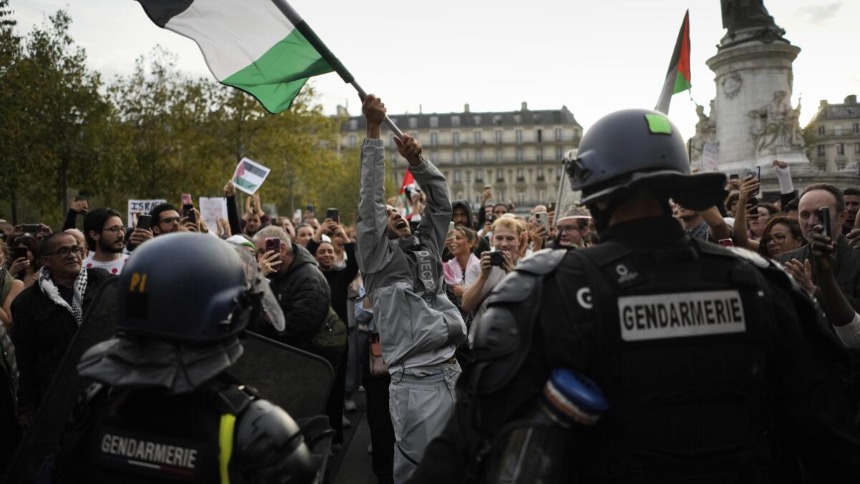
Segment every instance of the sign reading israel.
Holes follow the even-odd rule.
[[[662,294],[657,295],[620,297],[618,301],[618,305],[622,339],[626,341],[637,341],[746,332],[743,304],[739,292],[735,290],[723,291]]]

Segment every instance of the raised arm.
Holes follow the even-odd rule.
[[[750,194],[758,189],[760,182],[753,177],[746,177],[741,184],[738,201],[735,214],[733,238],[736,246],[746,248],[750,250],[757,251],[759,247],[758,241],[750,240],[748,236],[747,219],[747,204],[750,198]]]
[[[452,216],[452,210],[447,182],[441,172],[427,159],[421,156],[421,144],[407,133],[402,140],[395,138],[400,154],[409,161],[411,171],[426,197],[426,205],[417,229],[417,233],[426,235],[433,243],[437,252],[441,254],[442,249]]]
[[[358,213],[357,232],[358,253],[357,258],[363,273],[373,273],[378,271],[386,264],[390,257],[387,232],[388,219],[384,197],[384,179],[385,175],[384,156],[384,147],[381,138],[381,125],[385,118],[386,108],[380,99],[369,93],[364,99],[362,109],[367,122],[367,134],[361,149],[360,198]]]

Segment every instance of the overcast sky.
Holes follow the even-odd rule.
[[[452,0],[416,1],[290,0],[292,5],[368,91],[382,96],[391,114],[460,112],[467,102],[473,112],[518,110],[523,101],[532,109],[558,109],[565,104],[586,129],[602,115],[621,108],[655,106],[685,10],[690,8],[693,99],[706,106],[715,93],[713,74],[704,62],[716,53],[716,46],[723,34],[719,0],[525,0]],[[786,38],[803,49],[794,63],[793,105],[803,95],[801,122],[807,122],[822,99],[840,103],[846,95],[860,92],[860,69],[856,61],[860,40],[860,0],[765,0],[765,4],[778,25],[786,30]],[[135,59],[160,45],[177,54],[179,68],[194,76],[211,76],[194,42],[153,25],[136,1],[126,0],[10,0],[22,34],[62,7],[71,13],[73,38],[86,50],[91,67],[101,72],[106,79],[131,72]],[[350,114],[360,114],[360,104],[354,90],[333,73],[311,79],[326,113],[335,114],[337,105],[348,105]],[[694,135],[695,107],[687,93],[675,94],[669,114],[687,137]]]

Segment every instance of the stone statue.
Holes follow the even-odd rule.
[[[716,116],[713,99],[710,104],[710,111],[708,116],[704,112],[704,106],[700,105],[696,105],[696,113],[699,120],[695,125],[696,133],[690,140],[690,153],[692,161],[698,161],[701,157],[706,143],[716,143]]]
[[[754,27],[774,25],[774,19],[769,14],[766,8],[763,4],[763,0],[721,0],[722,15],[723,27],[727,29],[730,34],[737,30]]]
[[[773,17],[769,14],[762,0],[721,0],[721,6],[723,27],[728,31],[721,47],[728,47],[734,44],[754,40],[759,40],[765,42],[771,42],[775,40],[787,41],[783,38],[785,31],[775,24]],[[736,32],[742,31],[745,32],[736,39]]]
[[[800,105],[794,110],[786,98],[788,94],[782,90],[778,90],[773,93],[773,98],[771,102],[757,110],[750,111],[749,115],[753,118],[753,125],[749,131],[755,140],[756,151],[760,155],[802,149],[804,145],[799,125]]]

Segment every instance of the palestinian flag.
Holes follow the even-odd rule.
[[[235,187],[252,196],[259,188],[265,180],[269,173],[270,169],[247,158],[243,158],[237,165],[232,181]]]
[[[403,206],[404,207],[402,216],[409,217],[412,215],[412,203],[408,192],[412,192],[417,186],[411,171],[407,169],[404,176],[400,189],[399,194],[402,200]]]
[[[138,0],[149,17],[158,26],[190,38],[198,44],[211,71],[219,82],[242,90],[254,96],[268,112],[277,113],[288,109],[309,77],[335,71],[332,67],[285,16],[272,0]],[[297,25],[305,22],[295,14],[298,18]]]
[[[667,115],[672,95],[687,90],[691,89],[690,50],[689,21],[689,9],[685,14],[663,87],[655,109]]]

